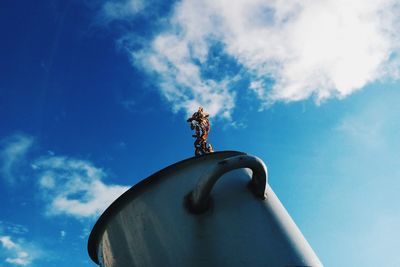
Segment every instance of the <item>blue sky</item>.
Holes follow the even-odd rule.
[[[206,1],[184,0],[174,2],[134,0],[110,1],[52,1],[28,2],[5,0],[0,5],[0,202],[0,266],[94,266],[86,252],[87,237],[96,219],[107,206],[126,189],[163,167],[193,155],[193,140],[185,118],[201,105],[212,115],[212,128],[209,138],[216,150],[239,150],[261,157],[268,165],[271,185],[325,266],[399,266],[400,226],[400,121],[399,90],[400,61],[399,2],[394,0],[310,1]]]

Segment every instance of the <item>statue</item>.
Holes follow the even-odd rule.
[[[207,144],[208,135],[211,127],[209,120],[209,114],[208,114],[204,112],[202,107],[199,107],[198,111],[193,114],[193,115],[186,121],[190,123],[191,130],[195,130],[195,135],[191,135],[196,139],[194,143],[195,151],[195,155],[197,156],[213,152],[213,148],[211,144]]]

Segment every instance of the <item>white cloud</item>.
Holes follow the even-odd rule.
[[[181,110],[185,110],[187,115],[191,115],[201,104],[212,116],[218,113],[223,117],[230,118],[232,110],[234,106],[235,93],[228,89],[229,81],[223,77],[217,80],[213,79],[202,78],[201,74],[202,68],[195,61],[197,60],[202,61],[206,61],[206,43],[202,41],[198,43],[192,42],[188,36],[181,35],[177,32],[167,32],[159,35],[155,38],[148,49],[137,51],[132,51],[132,56],[137,65],[143,66],[148,72],[157,74],[158,82],[163,96],[172,106],[174,112]]]
[[[61,230],[60,233],[60,239],[63,240],[64,240],[67,234],[67,232],[63,230]]]
[[[0,239],[0,241],[4,248],[9,249],[14,249],[18,246],[12,241],[11,242],[11,238],[8,236],[1,236]]]
[[[94,166],[91,162],[76,159],[58,156],[48,156],[35,161],[33,166],[39,173],[39,185],[43,193],[44,198],[49,201],[47,209],[48,215],[57,215],[64,214],[80,218],[96,216],[103,211],[118,197],[130,187],[125,186],[115,185],[107,185],[101,180],[106,177],[106,173],[101,169]]]
[[[16,134],[5,138],[0,142],[1,147],[0,156],[0,163],[1,161],[0,169],[0,173],[6,182],[12,185],[18,181],[21,178],[17,170],[21,165],[25,159],[26,155],[32,146],[34,142],[33,137],[27,135],[21,134]]]
[[[55,187],[55,182],[51,172],[47,174],[46,173],[42,175],[39,181],[40,185],[42,188],[51,189]]]
[[[82,239],[87,239],[91,231],[91,229],[86,227],[82,229],[82,232],[79,237]]]
[[[146,5],[145,1],[141,0],[123,0],[121,1],[108,1],[104,3],[102,7],[102,11],[101,15],[103,19],[107,22],[114,20],[128,19],[136,15],[146,7]]]
[[[16,265],[24,266],[30,264],[31,262],[28,257],[28,254],[24,252],[19,252],[15,258],[6,258],[6,262]]]
[[[4,261],[15,265],[24,266],[28,265],[32,262],[33,258],[27,251],[23,246],[23,242],[22,241],[18,242],[11,240],[13,239],[9,236],[0,236],[0,242],[4,250],[3,253],[6,255]]]
[[[343,98],[375,81],[386,78],[399,78],[399,46],[400,6],[396,0],[333,0],[271,1],[259,0],[239,1],[217,0],[181,0],[175,7],[163,30],[140,50],[130,48],[134,64],[139,67],[143,67],[150,73],[155,74],[161,93],[172,106],[174,111],[183,110],[190,114],[201,104],[213,115],[217,114],[229,118],[235,105],[235,93],[232,87],[240,80],[240,76],[250,79],[249,88],[265,104],[281,101],[290,102],[314,97],[317,102],[333,97]],[[233,59],[240,67],[240,71],[226,72],[220,71],[231,66],[222,64],[212,76],[203,73],[210,67],[209,60],[224,56]],[[220,45],[221,49],[216,56],[213,50],[216,44]]]

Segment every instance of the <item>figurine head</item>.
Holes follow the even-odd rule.
[[[204,107],[200,106],[199,105],[198,112],[202,113],[203,112],[203,108]]]

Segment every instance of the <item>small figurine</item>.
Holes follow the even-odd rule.
[[[208,135],[211,127],[209,120],[209,114],[208,114],[204,112],[202,107],[199,107],[198,111],[193,114],[193,115],[186,121],[190,123],[191,130],[195,130],[195,135],[191,135],[196,139],[194,143],[195,151],[195,155],[197,156],[213,152],[213,148],[211,144],[207,144]]]

